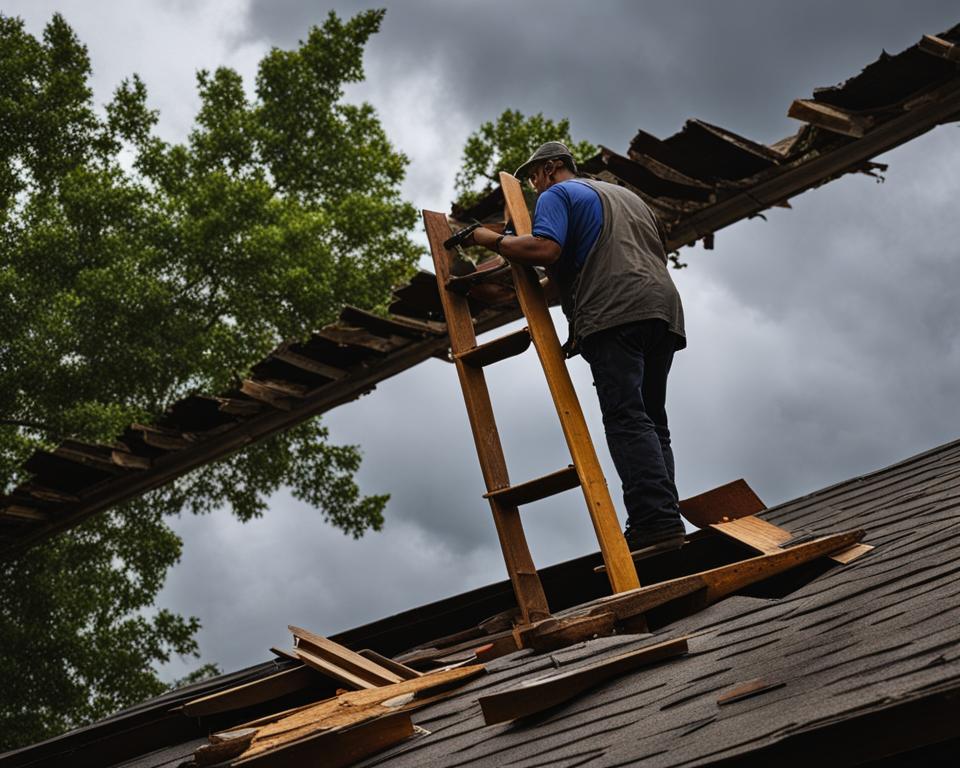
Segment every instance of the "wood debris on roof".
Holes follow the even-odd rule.
[[[0,757],[0,768],[94,767],[173,768],[192,758],[211,732],[248,750],[259,737],[263,755],[302,760],[328,749],[338,759],[357,747],[346,728],[324,719],[342,708],[350,724],[365,727],[379,753],[364,758],[357,752],[358,766],[389,768],[509,764],[521,768],[549,765],[762,765],[817,760],[826,765],[935,765],[960,747],[960,723],[955,716],[960,694],[960,601],[955,577],[960,570],[960,444],[959,440],[880,471],[851,480],[756,514],[772,526],[826,533],[862,527],[876,548],[844,568],[826,558],[751,586],[701,611],[650,617],[653,635],[624,634],[585,640],[567,648],[544,652],[518,651],[484,663],[485,672],[436,697],[385,696],[393,685],[419,686],[436,671],[396,683],[337,694],[340,681],[286,659],[176,691],[64,736]],[[397,656],[403,648],[474,645],[512,626],[510,583],[502,582],[393,616],[330,638],[336,644]],[[666,553],[640,563],[642,581],[653,589],[710,564],[751,563],[745,546],[707,525],[678,553]],[[542,570],[544,587],[552,604],[573,609],[609,594],[609,585],[592,570],[601,560],[597,554]],[[645,649],[665,641],[672,653],[685,643],[689,652],[644,670],[629,668]],[[495,701],[499,714],[523,720],[487,726],[480,700]],[[391,726],[378,724],[380,702],[399,713]],[[280,750],[285,732],[304,753]],[[524,691],[542,683],[543,701]],[[422,729],[412,736],[406,719]],[[902,761],[875,762],[899,754]]]

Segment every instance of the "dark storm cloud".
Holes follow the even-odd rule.
[[[669,2],[521,2],[497,0],[471,4],[439,0],[414,3],[339,2],[331,5],[343,16],[367,7],[387,7],[385,23],[368,48],[368,76],[386,78],[421,69],[443,77],[449,97],[448,109],[466,116],[476,125],[508,108],[572,119],[575,135],[622,149],[638,127],[662,136],[678,130],[689,116],[708,120],[763,142],[773,141],[796,130],[797,124],[785,117],[789,102],[852,75],[877,57],[882,47],[894,52],[916,42],[922,34],[939,32],[957,22],[956,3],[949,0],[906,3],[885,0],[788,2],[744,0]],[[246,34],[279,45],[291,45],[324,17],[331,3],[297,0],[252,0]],[[407,97],[413,104],[423,95],[409,92]]]

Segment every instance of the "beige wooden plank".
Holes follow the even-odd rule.
[[[725,535],[735,539],[764,553],[779,551],[780,545],[789,540],[792,536],[790,532],[753,515],[749,515],[738,519],[727,522],[711,524],[711,528]]]
[[[351,674],[358,676],[376,685],[384,685],[400,682],[402,678],[396,673],[338,643],[310,631],[292,625],[288,627],[297,640],[295,652],[306,651],[342,668]]]
[[[539,281],[531,268],[513,264],[514,283],[521,306],[527,319],[531,336],[541,362],[571,456],[576,469],[613,591],[623,592],[640,586],[635,566],[623,536],[606,480],[603,474],[574,388],[567,369],[560,343]],[[519,181],[508,173],[500,173],[500,181],[510,218],[518,235],[531,234],[532,227]]]

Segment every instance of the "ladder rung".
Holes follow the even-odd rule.
[[[447,280],[445,285],[448,290],[459,293],[466,293],[473,285],[509,276],[511,272],[511,265],[507,262],[500,263],[495,260],[490,260],[479,265],[476,270],[466,275],[450,276]]]
[[[536,501],[579,486],[580,482],[575,466],[571,465],[566,468],[521,484],[484,493],[484,498],[495,499],[504,504],[517,506]]]
[[[475,367],[483,367],[507,358],[523,353],[530,346],[531,340],[528,328],[524,328],[517,331],[498,338],[484,344],[472,348],[464,352],[457,353],[453,356],[466,364]]]

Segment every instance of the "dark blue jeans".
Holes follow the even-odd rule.
[[[675,338],[669,331],[666,321],[655,319],[625,324],[592,334],[580,341],[582,356],[590,365],[602,413],[607,442],[614,464],[621,479],[629,527],[652,533],[675,528],[680,522],[672,451],[665,404],[667,380],[675,349]]]

